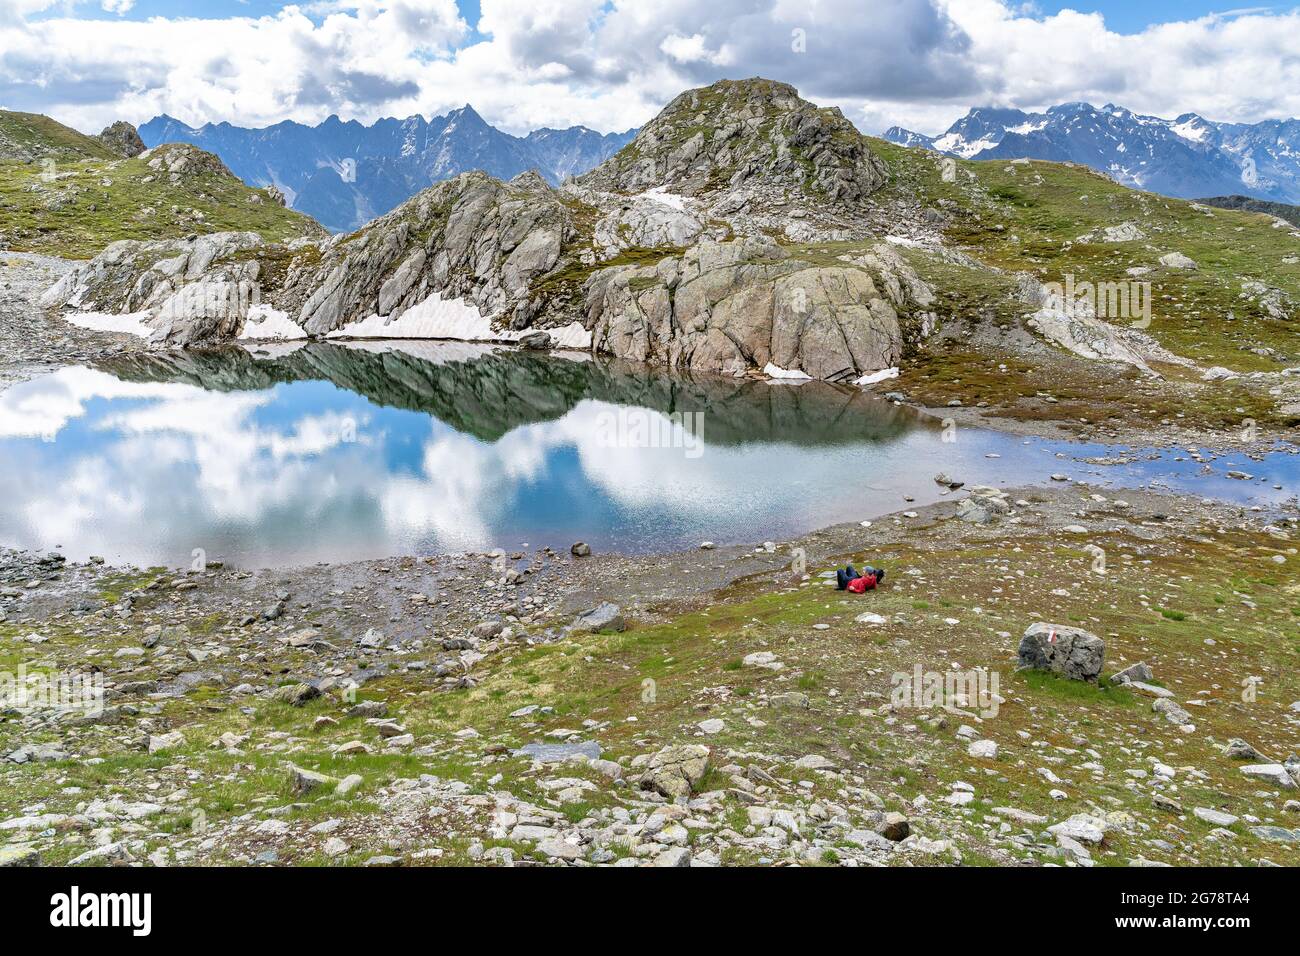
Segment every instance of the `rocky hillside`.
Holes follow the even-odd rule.
[[[86,137],[45,117],[0,111],[0,248],[80,259],[90,258],[115,241],[192,236],[231,230],[250,231],[272,242],[324,235],[324,230],[305,216],[285,209],[275,194],[246,187],[214,156],[188,145],[168,145],[128,158],[135,149],[128,127],[111,127],[99,138]]]
[[[1300,228],[1300,206],[1262,200],[1240,195],[1230,195],[1205,198],[1199,200],[1202,204],[1219,208],[1243,210],[1262,213],[1278,218]]]
[[[611,160],[560,189],[529,173],[505,182],[474,172],[432,187],[358,232],[293,247],[241,236],[116,247],[100,261],[70,275],[46,302],[92,304],[103,311],[144,311],[156,341],[185,345],[217,341],[259,327],[270,309],[280,334],[493,339],[588,348],[622,358],[727,374],[755,373],[852,383],[901,365],[901,394],[922,406],[978,405],[982,416],[1095,422],[1094,413],[1073,403],[1106,405],[1104,429],[1173,428],[1182,420],[1221,429],[1249,420],[1272,428],[1300,418],[1300,385],[1285,371],[1300,359],[1291,321],[1300,293],[1300,233],[1276,219],[1138,193],[1080,166],[1023,160],[971,162],[863,137],[836,111],[805,102],[786,84],[761,79],[722,82],[680,95]],[[183,286],[256,282],[262,313],[197,314],[191,304],[211,300]],[[1102,294],[1064,296],[1065,285]]]
[[[679,97],[623,151],[595,172],[558,191],[533,173],[504,182],[473,172],[433,187],[360,231],[309,248],[252,250],[236,238],[212,254],[205,240],[202,269],[164,276],[177,256],[195,257],[195,244],[155,243],[118,250],[69,279],[50,300],[93,302],[99,310],[153,310],[158,340],[179,344],[210,342],[229,335],[230,316],[176,316],[180,284],[251,281],[256,258],[262,301],[282,311],[308,335],[342,333],[376,315],[394,336],[426,334],[438,299],[455,299],[496,320],[503,335],[538,328],[573,328],[566,340],[621,357],[713,371],[739,372],[772,364],[823,379],[849,379],[898,363],[905,346],[930,325],[930,290],[892,249],[873,240],[865,199],[885,182],[885,167],[837,111],[814,108],[787,85],[761,81],[720,84]],[[793,240],[862,241],[850,254],[805,253],[786,244]]]

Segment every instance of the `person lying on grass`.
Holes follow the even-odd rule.
[[[876,569],[870,566],[865,567],[860,574],[850,563],[843,569],[836,569],[837,590],[846,590],[853,593],[861,594],[868,590],[873,590],[884,581],[885,573],[884,569]]]

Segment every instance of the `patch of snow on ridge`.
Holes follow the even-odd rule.
[[[685,212],[685,197],[667,192],[667,186],[660,186],[638,194],[633,198],[651,200],[679,211]]]
[[[1199,142],[1203,140],[1207,131],[1204,127],[1198,126],[1198,120],[1193,119],[1170,127],[1171,132],[1183,139],[1193,142]]]
[[[114,314],[87,311],[65,313],[65,319],[72,324],[82,328],[96,331],[131,334],[146,339],[150,338],[154,331],[144,320],[149,316],[148,312],[121,314]]]
[[[307,334],[304,329],[289,318],[287,313],[264,304],[251,307],[240,336],[240,340],[288,340],[307,339]]]
[[[1047,121],[1045,120],[1036,123],[1030,122],[1007,128],[1005,132],[1016,134],[1025,135],[1042,130],[1047,126]]]
[[[521,331],[493,329],[491,319],[482,315],[476,307],[459,298],[444,298],[435,293],[395,318],[386,317],[375,314],[327,333],[327,338],[434,339],[445,339],[470,342],[512,342],[539,330],[527,329]],[[546,330],[556,348],[587,349],[591,344],[591,334],[577,321],[558,329]]]
[[[935,140],[933,145],[936,150],[955,154],[963,158],[969,159],[983,150],[996,147],[1000,141],[989,134],[973,142],[965,140],[959,133],[948,133]]]

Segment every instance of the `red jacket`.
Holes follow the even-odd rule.
[[[862,594],[867,590],[871,590],[875,589],[877,582],[875,575],[865,575],[848,582],[846,589],[850,592],[858,594]]]

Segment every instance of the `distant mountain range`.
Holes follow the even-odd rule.
[[[1028,113],[1014,109],[975,108],[937,138],[894,127],[885,132],[884,139],[906,146],[919,146],[967,159],[1006,159],[1022,157],[1079,163],[1105,173],[1125,185],[1180,198],[1196,198],[1236,194],[1289,203],[1300,202],[1300,120],[1268,120],[1253,124],[1215,123],[1189,112],[1171,120],[1138,114],[1111,104],[1098,108],[1084,102],[1055,106],[1042,113]]]
[[[428,121],[421,116],[382,119],[369,126],[332,116],[315,127],[289,121],[260,129],[241,128],[225,122],[194,128],[163,114],[140,127],[139,134],[148,148],[170,142],[190,143],[216,154],[241,180],[253,187],[275,186],[283,192],[290,208],[306,213],[333,231],[349,231],[391,210],[429,185],[477,168],[504,180],[534,168],[554,184],[595,167],[631,141],[637,130],[603,135],[584,127],[536,130],[518,138],[494,128],[469,105]]]

